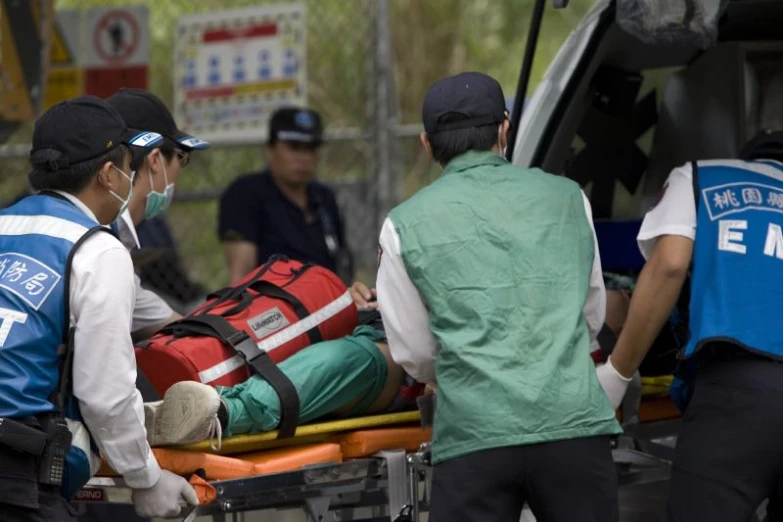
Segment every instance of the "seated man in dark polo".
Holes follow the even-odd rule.
[[[352,259],[345,240],[344,224],[332,189],[314,180],[319,162],[319,152],[323,142],[321,116],[315,111],[292,107],[277,109],[270,119],[268,141],[264,148],[267,168],[260,172],[241,175],[230,184],[220,198],[218,231],[229,267],[231,283],[236,282],[274,254],[281,254],[302,262],[311,262],[335,271],[347,284],[353,279]]]

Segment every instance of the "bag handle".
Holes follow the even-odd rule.
[[[246,332],[236,329],[223,317],[216,315],[200,315],[182,319],[164,327],[169,332],[177,331],[181,334],[202,335],[213,337],[230,346],[254,369],[255,373],[268,382],[278,395],[281,407],[278,431],[278,438],[289,438],[294,435],[299,422],[300,404],[298,393],[292,382],[269,357],[268,353],[258,348],[255,342]]]
[[[253,283],[249,288],[266,297],[279,299],[284,301],[290,305],[299,319],[303,319],[311,315],[307,309],[299,299],[282,288],[269,281],[264,280],[260,280]],[[319,326],[315,326],[306,332],[312,344],[320,343],[324,340],[318,327]]]
[[[269,257],[265,264],[259,269],[251,279],[236,287],[226,287],[209,294],[207,298],[217,297],[217,299],[203,308],[199,310],[194,311],[192,315],[203,315],[210,311],[219,305],[231,300],[236,300],[241,297],[249,286],[254,282],[258,280],[271,269],[272,265],[278,261],[288,261],[288,256],[280,255],[275,254]]]

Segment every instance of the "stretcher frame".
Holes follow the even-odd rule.
[[[211,482],[217,493],[216,501],[193,509],[185,508],[178,519],[189,522],[196,516],[212,516],[215,522],[225,522],[229,513],[233,522],[244,522],[244,513],[248,511],[269,510],[302,509],[313,522],[341,521],[384,522],[418,522],[420,514],[428,510],[432,481],[432,468],[430,464],[430,444],[425,442],[418,451],[390,450],[380,452],[372,456],[346,460],[341,463],[330,463],[307,466],[299,470],[245,478]],[[669,465],[667,461],[631,448],[617,446],[613,452],[620,487],[666,480],[669,474]],[[121,478],[97,477],[90,481],[80,493],[78,502],[97,502],[115,504],[131,504],[131,491]]]
[[[370,522],[418,522],[420,513],[428,511],[432,482],[432,468],[430,458],[430,443],[426,442],[413,452],[400,449],[383,450],[366,457],[350,458],[339,463],[331,462],[309,465],[297,470],[209,482],[216,492],[215,501],[195,508],[183,507],[179,520],[190,522],[197,516],[212,516],[215,522],[224,522],[230,513],[234,522],[244,522],[244,513],[248,511],[302,509],[312,522],[343,521]],[[646,423],[639,422],[641,399],[641,380],[633,379],[621,408],[625,433],[613,439],[612,453],[620,487],[625,487],[668,480],[680,419],[676,418]],[[131,490],[121,478],[95,477],[78,493],[76,502],[90,502],[116,504],[131,504]]]

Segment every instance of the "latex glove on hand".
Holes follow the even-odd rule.
[[[367,286],[360,282],[356,282],[351,286],[350,290],[354,303],[360,311],[365,310],[373,310],[378,308],[378,304],[376,300],[377,295],[375,289],[369,289]]]
[[[132,501],[138,515],[143,518],[172,517],[181,513],[180,499],[184,500],[188,504],[195,506],[199,504],[198,497],[194,489],[184,478],[169,471],[162,470],[160,479],[154,486],[144,489],[133,489],[132,494]]]
[[[616,370],[611,361],[610,356],[605,364],[597,366],[596,370],[598,379],[612,406],[616,410],[621,404],[631,379],[623,376]]]

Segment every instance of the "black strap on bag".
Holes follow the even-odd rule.
[[[281,410],[278,438],[288,438],[293,436],[298,425],[300,410],[300,403],[298,394],[293,384],[290,380],[272,360],[266,352],[258,348],[254,340],[245,332],[234,328],[224,317],[217,315],[200,315],[182,319],[169,325],[162,330],[177,335],[203,335],[213,337],[230,346],[251,366],[258,375],[267,381],[277,394],[280,400]]]
[[[70,327],[70,283],[73,259],[77,251],[87,239],[100,232],[105,232],[117,237],[113,231],[103,226],[97,226],[90,229],[76,241],[70,251],[66,261],[64,280],[64,328],[62,336],[62,344],[58,346],[58,353],[62,355],[59,385],[52,394],[50,400],[55,405],[60,416],[64,416],[65,401],[71,392],[71,379],[74,347],[75,327]]]
[[[256,281],[260,280],[261,277],[269,271],[274,264],[279,261],[288,261],[287,256],[279,255],[272,255],[261,268],[259,268],[253,277],[241,285],[234,287],[226,287],[216,291],[208,295],[206,299],[217,298],[217,299],[202,309],[198,311],[197,315],[202,315],[207,313],[219,305],[231,300],[237,300],[242,298],[246,295],[246,291],[249,286]],[[230,314],[222,314],[225,316]]]

